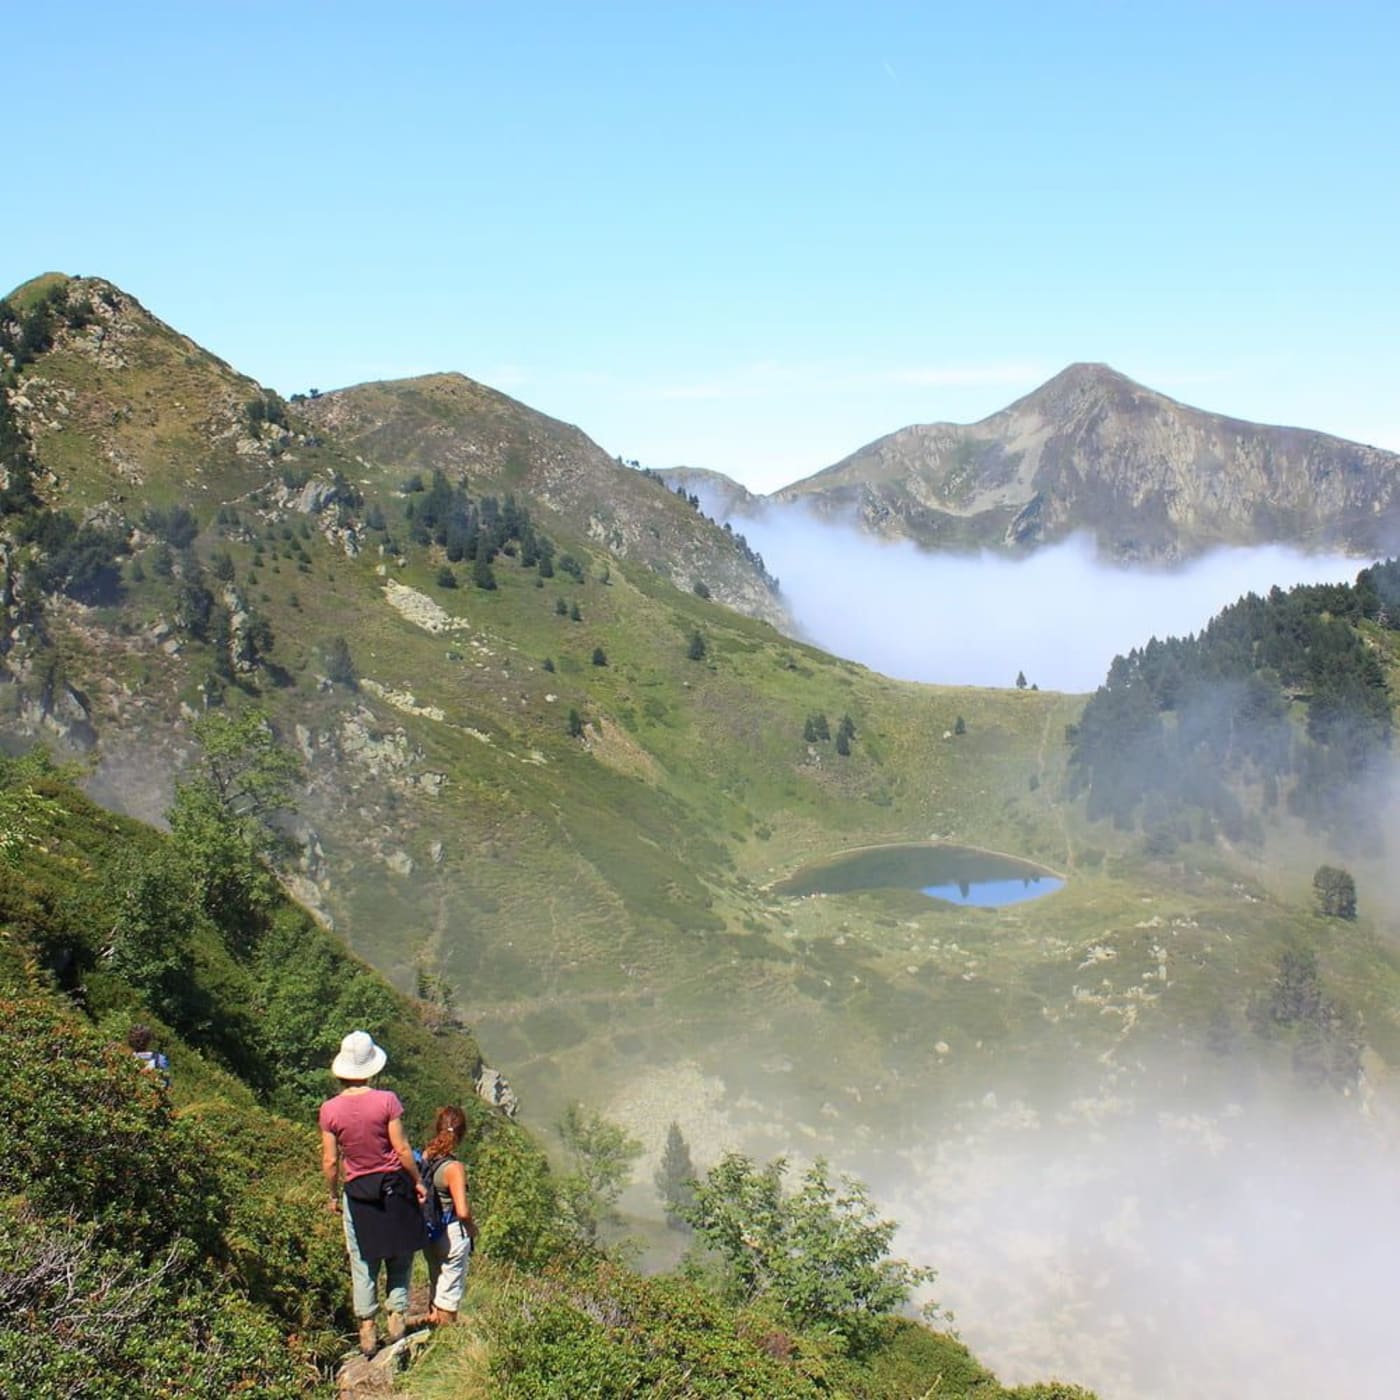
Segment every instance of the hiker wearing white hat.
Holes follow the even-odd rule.
[[[372,1088],[368,1082],[387,1064],[387,1053],[363,1030],[345,1035],[330,1070],[343,1086],[338,1094],[322,1103],[319,1114],[322,1143],[322,1168],[330,1196],[328,1208],[342,1214],[351,1274],[354,1312],[359,1320],[359,1348],[368,1357],[377,1349],[377,1275],[380,1261],[386,1265],[390,1341],[404,1336],[413,1256],[426,1243],[420,1204],[427,1195],[402,1126],[403,1104],[392,1091]]]

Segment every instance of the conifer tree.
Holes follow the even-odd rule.
[[[331,682],[352,690],[357,689],[357,674],[349,646],[343,636],[335,636],[326,646],[325,655],[326,675]]]
[[[654,1175],[656,1189],[665,1209],[666,1223],[673,1228],[685,1227],[684,1211],[694,1205],[696,1173],[688,1145],[677,1122],[672,1121],[669,1127],[661,1160]]]
[[[1318,912],[1325,917],[1352,920],[1356,918],[1356,891],[1354,877],[1346,870],[1324,864],[1318,868],[1314,876],[1313,884]]]

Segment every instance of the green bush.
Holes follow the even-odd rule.
[[[37,1207],[50,1214],[69,1212],[91,1218],[129,1252],[149,1258],[180,1234],[206,1250],[216,1250],[226,1211],[213,1182],[208,1143],[186,1122],[173,1116],[168,1099],[151,1075],[144,1073],[125,1046],[108,1043],[75,1015],[64,1012],[51,996],[21,993],[0,995],[0,1021],[8,1030],[0,1040],[0,1119],[6,1123],[6,1166]]]
[[[493,1122],[493,1130],[468,1151],[473,1212],[480,1223],[479,1250],[490,1259],[533,1268],[559,1255],[568,1245],[559,1223],[559,1200],[545,1155],[519,1129]]]
[[[795,1192],[783,1190],[787,1161],[780,1157],[759,1168],[745,1155],[730,1152],[696,1184],[694,1202],[680,1211],[719,1266],[719,1278],[725,1297],[738,1304],[769,1300],[800,1330],[822,1332],[858,1350],[878,1334],[881,1316],[903,1307],[914,1288],[932,1280],[933,1271],[888,1256],[897,1223],[880,1218],[863,1183],[846,1175],[833,1182],[826,1161],[820,1157],[804,1172]]]
[[[522,1280],[496,1297],[486,1322],[492,1333],[492,1392],[510,1400],[625,1400],[654,1395],[685,1397],[689,1400],[803,1400],[823,1394],[807,1371],[822,1371],[794,1340],[759,1327],[747,1332],[742,1319],[679,1278],[647,1279],[605,1262],[572,1273],[556,1270],[537,1280]]]
[[[0,1204],[0,1393],[13,1396],[124,1400],[133,1395],[175,1396],[224,1400],[229,1394],[253,1394],[273,1400],[305,1395],[317,1379],[313,1358],[288,1343],[268,1315],[231,1290],[209,1280],[189,1249],[176,1248],[151,1261],[132,1254],[106,1230],[60,1217],[46,1219],[12,1202]]]

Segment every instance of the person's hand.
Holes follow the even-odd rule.
[[[327,1202],[327,1211],[338,1215],[342,1213],[342,1205],[341,1201],[338,1197],[332,1199]]]
[[[417,1198],[420,1205],[426,1203],[428,1198],[428,1191],[426,1186],[421,1179],[415,1183],[415,1189]]]

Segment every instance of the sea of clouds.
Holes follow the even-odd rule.
[[[924,551],[910,542],[884,542],[849,524],[818,520],[803,508],[767,505],[753,517],[732,517],[732,523],[762,555],[770,572],[779,578],[784,599],[805,640],[895,678],[942,684],[1010,687],[1019,671],[1040,688],[1084,693],[1101,685],[1113,657],[1156,638],[1196,632],[1225,606],[1251,591],[1323,581],[1350,581],[1370,561],[1338,555],[1309,554],[1283,546],[1221,549],[1173,570],[1115,567],[1096,557],[1090,541],[1077,538],[1018,559],[988,553],[953,554]]]

